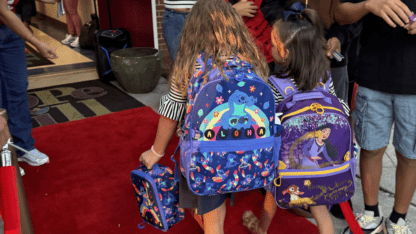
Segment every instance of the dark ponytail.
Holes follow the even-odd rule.
[[[280,20],[273,25],[279,32],[280,38],[283,43],[285,48],[290,51],[287,61],[283,66],[276,76],[282,78],[292,77],[295,80],[299,90],[305,91],[315,89],[320,82],[326,83],[329,77],[327,72],[330,68],[330,62],[326,56],[326,53],[328,49],[326,40],[324,37],[324,26],[316,11],[311,9],[306,9],[300,13],[302,14],[291,14],[286,21]]]
[[[315,10],[309,9],[305,9],[305,10],[301,12],[300,16],[301,20],[302,18],[310,22],[315,29],[320,33],[324,34],[324,26],[318,14]]]

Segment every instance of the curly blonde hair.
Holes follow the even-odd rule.
[[[265,81],[267,81],[269,69],[263,54],[258,49],[251,35],[245,25],[241,17],[230,4],[222,0],[198,0],[188,16],[183,29],[173,70],[171,75],[174,79],[176,85],[184,96],[186,94],[190,79],[195,72],[195,65],[198,54],[203,50],[206,54],[205,63],[212,54],[213,65],[218,67],[221,74],[226,78],[224,73],[223,66],[227,58],[237,54],[241,60],[246,61],[252,64],[256,74]]]

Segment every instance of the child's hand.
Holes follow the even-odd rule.
[[[327,44],[329,48],[328,52],[327,53],[327,57],[331,59],[333,59],[333,54],[335,50],[341,53],[341,44],[338,38],[334,37],[333,37],[328,40]]]
[[[396,27],[396,23],[402,27],[404,27],[409,21],[408,17],[412,15],[410,10],[404,3],[399,0],[367,0],[365,4],[365,8],[372,13],[384,19],[386,23],[392,27]]]
[[[239,15],[249,17],[254,17],[258,8],[254,3],[254,2],[246,0],[241,0],[241,1],[233,5],[233,8],[236,10]]]
[[[144,152],[140,157],[140,159],[139,159],[142,164],[147,167],[147,169],[151,170],[154,164],[156,164],[160,159],[161,158],[156,155],[149,149],[149,150]]]
[[[321,160],[322,158],[318,156],[314,156],[310,158],[316,160]]]

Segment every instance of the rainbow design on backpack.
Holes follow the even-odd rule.
[[[248,190],[262,187],[270,183],[274,177],[273,169],[275,164],[275,136],[277,127],[274,120],[275,114],[275,104],[273,94],[269,86],[252,71],[252,65],[240,59],[236,55],[233,61],[229,61],[224,64],[225,79],[216,66],[212,64],[211,58],[204,64],[206,54],[202,53],[197,60],[201,67],[192,77],[188,90],[188,100],[184,126],[181,137],[181,171],[187,179],[189,188],[198,195],[208,195]]]
[[[269,125],[270,125],[269,119],[261,109],[255,105],[258,99],[253,96],[249,96],[243,92],[235,90],[233,94],[229,97],[228,102],[220,105],[213,109],[205,118],[206,121],[201,124],[199,130],[205,137],[198,139],[201,140],[213,140],[217,137],[224,139],[231,134],[234,138],[238,138],[241,133],[243,132],[247,138],[256,138],[254,139],[270,137]]]

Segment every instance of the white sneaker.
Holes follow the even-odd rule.
[[[387,233],[390,234],[412,234],[409,229],[408,226],[408,222],[407,222],[401,218],[400,217],[396,225],[395,223],[394,223],[389,219],[386,220],[386,225]]]
[[[66,37],[62,42],[61,40],[62,44],[68,45],[75,41],[76,37],[71,36],[73,35],[67,34],[66,33]]]
[[[23,168],[19,167],[21,177],[22,176],[26,175],[25,174],[25,172]]]
[[[79,37],[75,37],[75,39],[70,45],[70,46],[76,48],[74,47],[79,47],[80,46],[79,43]]]
[[[384,233],[384,219],[380,211],[380,216],[378,217],[374,217],[374,213],[375,212],[371,211],[363,210],[365,211],[356,215],[356,219],[359,225],[365,234],[371,234]],[[353,234],[349,227],[346,227],[342,232],[342,234]]]
[[[38,150],[36,148],[30,151],[28,151],[32,154],[27,154],[27,153],[20,157],[18,157],[18,161],[23,161],[27,163],[32,166],[39,166],[49,162],[49,158],[46,154],[42,153]],[[30,155],[33,154],[34,156]]]

